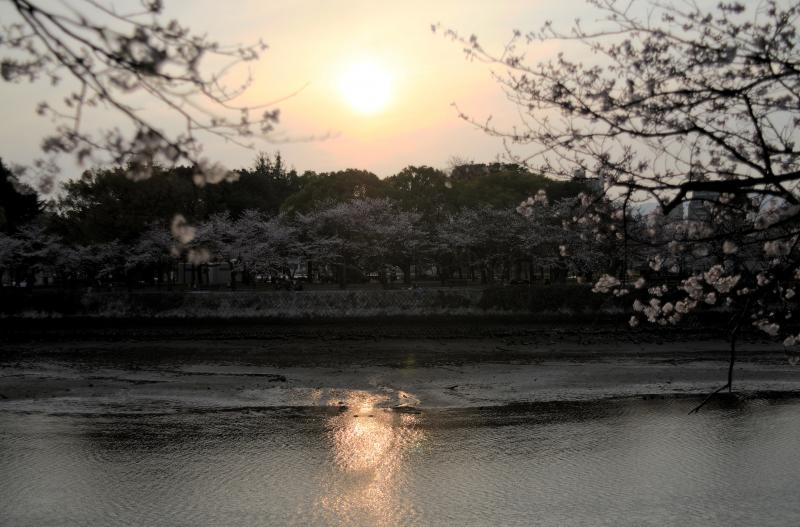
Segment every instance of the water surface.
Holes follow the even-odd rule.
[[[546,404],[499,408],[402,413],[371,407],[369,397],[354,396],[346,410],[295,408],[131,415],[0,412],[0,525],[28,526],[95,525],[365,525],[446,525],[469,526],[502,525],[794,525],[800,517],[797,486],[800,481],[800,402],[754,400],[731,407],[709,407],[697,415],[686,415],[695,401],[618,401]]]

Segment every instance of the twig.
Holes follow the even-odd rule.
[[[726,388],[731,388],[730,381],[708,395],[701,403],[690,411],[689,414],[690,415],[697,412],[715,395],[722,391]]]

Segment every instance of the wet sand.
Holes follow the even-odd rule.
[[[62,413],[151,413],[280,407],[345,406],[362,395],[372,406],[410,412],[447,408],[470,408],[535,402],[588,400],[619,397],[679,397],[705,394],[724,384],[728,357],[727,346],[719,333],[699,328],[680,331],[630,331],[611,325],[550,327],[522,322],[428,322],[384,323],[372,321],[314,324],[160,323],[126,323],[115,326],[86,322],[71,324],[63,321],[54,324],[2,326],[7,342],[0,347],[0,409],[8,411]],[[781,345],[754,338],[741,344],[735,371],[735,391],[742,393],[800,393],[800,369],[787,364]]]

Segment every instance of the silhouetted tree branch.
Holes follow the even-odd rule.
[[[800,336],[794,317],[799,302],[795,291],[800,274],[800,149],[800,35],[797,30],[800,2],[769,0],[752,9],[740,2],[723,2],[708,10],[697,3],[627,2],[588,0],[602,18],[588,29],[579,21],[565,34],[547,22],[539,32],[515,32],[510,42],[497,54],[483,47],[476,36],[465,37],[450,29],[444,34],[463,45],[467,57],[487,63],[498,71],[494,75],[522,117],[518,126],[508,129],[496,128],[492,122],[461,113],[461,117],[490,134],[503,138],[513,158],[555,178],[571,178],[578,172],[600,179],[609,198],[634,202],[653,201],[658,207],[640,241],[652,247],[647,276],[605,275],[596,286],[597,291],[636,296],[632,326],[643,320],[663,325],[675,324],[703,305],[732,312],[731,356],[727,388],[731,388],[736,339],[746,322],[774,337],[781,335],[792,362],[797,361]],[[553,40],[568,49],[549,60],[531,65],[525,56],[527,46]],[[587,214],[599,235],[603,226],[597,215]],[[678,283],[667,283],[667,275],[685,278]],[[589,53],[571,53],[577,46]]]
[[[226,75],[242,64],[255,61],[266,48],[266,44],[224,46],[194,33],[176,20],[163,20],[161,0],[142,0],[140,10],[124,12],[101,0],[79,0],[61,5],[33,0],[5,0],[16,18],[0,27],[0,73],[6,82],[48,81],[55,87],[68,80],[63,105],[44,100],[37,108],[37,114],[51,116],[58,125],[43,141],[42,148],[46,154],[73,154],[80,162],[102,155],[102,161],[130,165],[133,178],[148,178],[154,163],[173,165],[188,162],[196,167],[197,183],[222,181],[233,174],[202,156],[201,134],[209,134],[247,147],[252,136],[271,133],[280,116],[273,102],[257,106],[244,106],[235,102],[251,83],[249,75],[232,88],[225,83]],[[106,130],[89,130],[86,124],[86,110],[96,108],[114,112],[120,123]],[[171,132],[162,126],[163,115],[139,108],[143,96],[158,110],[182,121],[180,132]],[[209,62],[214,70],[208,74]],[[40,169],[47,166],[39,160]]]

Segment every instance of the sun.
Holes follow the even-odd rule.
[[[363,114],[374,114],[384,109],[391,99],[393,79],[391,73],[379,63],[372,61],[363,61],[352,64],[342,72],[339,78],[339,90],[344,100],[354,109]]]

